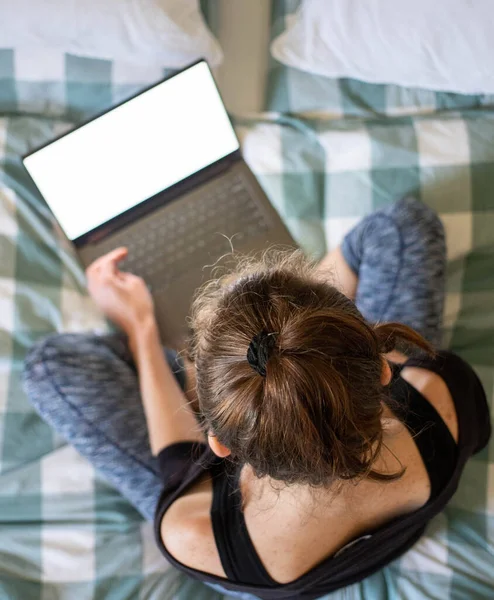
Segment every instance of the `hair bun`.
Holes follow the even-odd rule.
[[[247,355],[247,360],[249,364],[257,373],[263,377],[266,377],[266,366],[275,345],[276,337],[276,333],[268,333],[262,330],[260,333],[254,336],[248,348]]]

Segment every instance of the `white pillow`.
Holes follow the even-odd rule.
[[[320,75],[332,77],[349,77],[375,83],[391,83],[405,86],[468,93],[494,93],[494,6],[491,0],[304,0],[299,10],[288,18],[286,30],[273,41],[271,49],[273,56],[284,64]]]
[[[83,56],[120,61],[140,65],[158,65],[170,68],[178,68],[200,57],[206,58],[212,67],[222,61],[222,54],[219,44],[207,27],[199,8],[198,0],[16,0],[0,2],[0,47],[25,50],[52,49]]]

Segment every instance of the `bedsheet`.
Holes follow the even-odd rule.
[[[25,351],[34,340],[53,331],[105,330],[106,322],[86,297],[83,273],[69,245],[54,224],[51,215],[22,169],[18,155],[66,128],[69,124],[47,117],[0,116],[0,599],[19,600],[151,599],[178,600],[220,598],[218,594],[178,573],[166,564],[154,546],[151,527],[78,456],[33,413],[20,386],[20,375]],[[374,119],[317,120],[284,116],[236,122],[245,157],[298,242],[310,255],[321,256],[327,248],[336,246],[346,231],[363,215],[408,193],[415,194],[439,212],[447,229],[449,259],[444,343],[471,362],[483,381],[491,404],[494,385],[494,149],[494,111],[473,110],[439,116]],[[494,589],[494,448],[492,444],[469,463],[457,494],[446,510],[431,522],[424,537],[405,556],[361,583],[331,595],[331,599],[478,599],[491,597]]]

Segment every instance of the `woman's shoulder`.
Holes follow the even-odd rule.
[[[402,371],[402,376],[414,387],[432,404],[448,427],[456,441],[461,438],[463,447],[468,448],[475,453],[485,446],[490,436],[490,417],[486,394],[481,381],[474,369],[466,360],[451,351],[441,350],[433,357],[414,358],[407,360]],[[461,436],[457,431],[461,429]]]
[[[447,352],[438,353],[436,357],[423,356],[411,358],[399,352],[395,351],[387,355],[388,360],[399,366],[399,376],[418,392],[433,406],[448,428],[454,439],[457,443],[459,432],[458,417],[451,387],[451,383],[448,373],[453,367],[450,362],[452,356],[455,364],[457,356]]]
[[[205,473],[201,479],[194,484],[170,505],[163,517],[160,526],[160,533],[162,542],[168,552],[178,561],[187,567],[222,577],[226,577],[216,545],[210,513],[213,492],[212,481],[209,473]]]
[[[426,365],[422,366],[418,366],[410,365],[403,368],[401,372],[401,377],[422,395],[435,409],[448,428],[456,443],[458,441],[459,431],[458,418],[454,400],[451,392],[445,380],[435,372],[428,369]]]

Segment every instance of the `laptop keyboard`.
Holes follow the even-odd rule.
[[[241,246],[247,239],[259,236],[269,229],[268,219],[258,202],[254,200],[242,173],[234,171],[222,176],[166,206],[166,210],[158,209],[98,245],[98,253],[104,253],[124,244],[130,250],[127,259],[121,263],[121,269],[140,274],[154,291],[166,287],[190,269],[212,264],[221,256]]]

